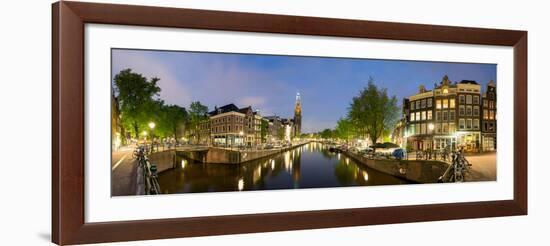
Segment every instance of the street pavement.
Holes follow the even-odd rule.
[[[135,146],[124,146],[117,150],[112,152],[111,181],[111,196],[135,195],[136,191],[137,163],[134,159],[132,155]]]
[[[465,159],[472,165],[470,172],[466,176],[466,181],[496,181],[496,175],[497,171],[496,164],[496,152],[485,152],[487,153],[473,154],[466,154]]]

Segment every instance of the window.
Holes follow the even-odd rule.
[[[415,115],[416,121],[417,121],[421,120],[420,116],[420,112],[418,112],[414,113],[417,115]]]
[[[472,127],[472,119],[466,119],[466,129],[471,129]]]
[[[489,114],[487,109],[484,109],[483,112],[483,119],[488,119],[489,118]]]
[[[436,100],[436,107],[437,109],[441,109],[441,100]]]
[[[449,123],[449,133],[454,133],[456,131],[456,127],[454,122],[450,122],[452,123]]]
[[[443,100],[442,101],[442,105],[444,109],[448,108],[448,101],[449,100],[445,99]]]
[[[459,103],[461,104],[465,104],[465,96],[464,95],[460,95],[459,98]]]
[[[453,110],[452,109],[449,113],[449,121],[454,121],[455,119],[455,111]]]
[[[410,119],[413,123],[415,120],[415,115],[416,114],[412,113],[410,115]]]
[[[449,99],[449,108],[455,108],[455,100],[456,99],[453,98]]]
[[[410,102],[410,106],[411,110],[414,110],[415,108],[415,102]]]
[[[412,135],[414,135],[416,133],[415,130],[415,124],[412,124],[410,128],[411,134]]]
[[[467,106],[466,109],[466,114],[467,116],[471,116],[472,114],[472,106]]]
[[[494,111],[490,110],[492,111],[489,111],[489,119],[491,120],[495,119]]]
[[[465,129],[465,120],[463,119],[459,119],[459,129]]]
[[[475,95],[477,96],[473,96],[473,104],[479,105],[479,96]]]
[[[447,121],[448,119],[448,111],[443,111],[443,118],[442,116],[443,121]]]
[[[432,107],[432,98],[428,98],[427,101],[427,107]]]
[[[479,119],[474,119],[473,122],[473,129],[478,130],[479,128]]]
[[[427,111],[427,120],[432,120],[432,113],[434,113],[430,110],[431,111]]]
[[[465,114],[465,107],[464,105],[460,105],[459,108],[459,116],[464,116]]]
[[[473,109],[473,115],[475,116],[479,116],[479,106],[474,106]]]
[[[466,95],[466,104],[472,104],[472,95]]]
[[[448,133],[448,123],[443,123],[442,126],[442,133]]]
[[[416,102],[416,109],[420,109],[420,100],[419,100],[417,101]]]
[[[427,126],[427,124],[421,124],[421,134],[426,134]]]
[[[422,111],[421,118],[422,120],[426,120],[426,111]]]
[[[421,108],[425,108],[426,106],[426,100],[424,99],[422,100],[421,101]]]
[[[441,111],[436,111],[436,119],[437,121],[441,120]]]
[[[435,126],[435,129],[436,133],[441,133],[441,123],[437,123]]]

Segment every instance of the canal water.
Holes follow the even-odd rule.
[[[319,143],[310,143],[277,155],[241,164],[216,164],[195,162],[179,156],[176,159],[177,167],[163,172],[159,174],[159,181],[162,192],[166,194],[181,193],[210,192],[262,190],[339,187],[404,184],[409,182],[390,175],[385,174],[369,168],[340,153],[329,152],[328,146]]]

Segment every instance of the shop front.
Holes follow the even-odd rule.
[[[458,132],[456,133],[457,137],[457,145],[458,149],[461,149],[466,152],[479,152],[481,149],[481,133],[479,132]]]

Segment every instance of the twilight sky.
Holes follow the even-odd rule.
[[[361,59],[261,55],[216,53],[112,49],[112,78],[123,69],[130,68],[148,78],[159,76],[160,96],[167,104],[175,104],[188,108],[191,101],[199,101],[211,110],[216,106],[222,106],[233,102],[239,107],[251,106],[265,116],[276,114],[282,117],[292,117],[296,92],[302,94],[302,132],[315,132],[327,128],[333,128],[339,118],[345,116],[352,98],[357,95],[372,76],[378,88],[387,88],[390,95],[396,95],[400,105],[403,98],[415,94],[420,84],[424,84],[430,91],[435,83],[439,83],[444,75],[448,75],[451,81],[474,80],[481,84],[483,90],[490,80],[496,81],[496,64],[451,63]]]

